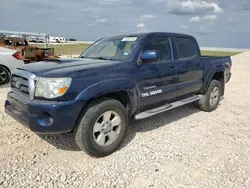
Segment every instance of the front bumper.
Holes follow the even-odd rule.
[[[77,101],[73,100],[73,101],[62,102],[35,100],[30,100],[23,97],[11,91],[8,94],[7,99],[5,102],[5,112],[14,119],[32,131],[37,133],[44,134],[54,134],[58,133],[69,132],[73,129],[77,119],[78,115],[81,110],[83,105],[83,101]]]

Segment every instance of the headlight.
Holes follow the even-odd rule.
[[[71,83],[71,78],[40,78],[37,83],[36,86],[35,95],[36,97],[40,97],[49,98],[49,99],[58,97],[64,95],[68,89]]]

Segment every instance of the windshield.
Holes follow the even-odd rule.
[[[142,37],[143,36],[130,36],[128,37],[120,36],[118,37],[114,37],[102,39],[98,41],[81,54],[80,57],[85,58],[101,59],[114,60],[123,61],[130,60],[135,49],[140,41]]]

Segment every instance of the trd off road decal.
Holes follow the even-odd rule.
[[[150,92],[142,93],[141,96],[144,97],[148,97],[154,95],[156,95],[162,93],[162,89],[158,89],[160,90],[155,90]]]

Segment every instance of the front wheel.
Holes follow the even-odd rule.
[[[222,83],[217,80],[212,80],[207,91],[203,97],[203,98],[198,101],[198,105],[201,110],[205,111],[210,112],[216,109],[218,106],[222,93]]]
[[[103,99],[99,99],[95,101],[90,103],[87,107],[86,111],[81,114],[79,122],[75,130],[75,139],[76,143],[80,149],[85,151],[89,155],[97,157],[103,157],[108,155],[114,152],[120,146],[124,139],[126,135],[128,126],[128,116],[127,112],[125,108],[119,101],[113,99],[105,98]]]

